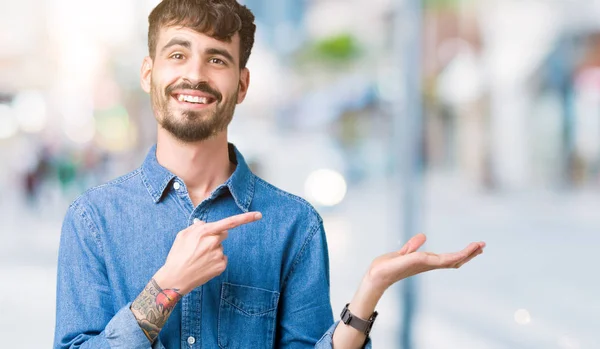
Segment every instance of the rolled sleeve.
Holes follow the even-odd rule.
[[[333,348],[333,335],[336,328],[339,323],[339,321],[338,321],[333,324],[315,345],[315,349],[329,349]],[[372,347],[370,338],[366,338],[368,339],[363,347],[365,349],[371,349]]]
[[[116,315],[112,318],[106,327],[105,332],[105,336],[109,344],[111,349],[165,349],[165,348],[158,338],[151,347],[150,343],[138,324],[136,319],[130,309],[131,303],[130,303],[118,311]]]

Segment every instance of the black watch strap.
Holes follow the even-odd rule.
[[[341,314],[341,321],[345,324],[350,326],[354,328],[368,336],[372,328],[374,322],[378,314],[376,310],[367,321],[358,317],[351,313],[349,309],[348,310],[349,303],[347,303]]]

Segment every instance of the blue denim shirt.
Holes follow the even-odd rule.
[[[141,167],[109,183],[89,190],[71,204],[64,220],[60,242],[57,285],[56,322],[54,348],[253,348],[332,348],[332,333],[337,325],[333,320],[329,294],[328,250],[321,217],[307,201],[276,188],[253,174],[236,148],[229,144],[230,160],[238,165],[231,177],[195,208],[192,203],[184,182],[158,163],[155,146],[151,148]],[[173,312],[153,345],[146,338],[129,308],[131,303],[163,264],[177,233],[193,223],[194,218],[211,222],[248,211],[260,211],[264,215],[261,220],[232,229],[223,244],[229,265],[222,274],[184,296]]]

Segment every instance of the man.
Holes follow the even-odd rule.
[[[56,326],[54,348],[333,348],[358,348],[371,345],[367,335],[373,322],[375,305],[385,290],[399,280],[427,270],[460,266],[483,251],[484,243],[473,243],[461,252],[441,255],[415,252],[426,240],[423,234],[415,236],[399,251],[379,257],[374,261],[340,322],[334,323],[329,295],[328,251],[321,217],[307,202],[272,186],[251,173],[239,151],[227,141],[227,129],[237,104],[244,100],[249,86],[249,71],[246,66],[254,40],[254,15],[234,0],[164,0],[149,15],[149,56],[144,59],[141,71],[141,85],[149,93],[158,127],[157,142],[138,169],[109,183],[89,190],[72,203],[64,220],[59,253]]]

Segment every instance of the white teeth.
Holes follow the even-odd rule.
[[[193,96],[185,95],[179,95],[178,98],[179,101],[184,101],[192,103],[207,104],[208,100],[206,97]]]

